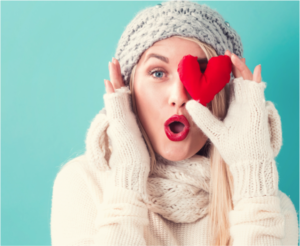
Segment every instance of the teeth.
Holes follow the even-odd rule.
[[[175,121],[173,122],[170,124],[169,123],[170,130],[174,133],[178,133],[182,132],[185,126],[182,122]]]

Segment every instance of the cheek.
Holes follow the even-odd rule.
[[[152,93],[147,93],[147,92],[143,90],[140,90],[136,92],[135,95],[137,106],[137,107],[141,108],[141,109],[146,111],[152,108],[153,107],[152,103],[153,99],[153,97]]]
[[[199,128],[195,128],[194,130],[193,128],[192,134],[194,137],[192,138],[191,145],[193,146],[197,146],[196,149],[198,149],[198,150],[202,148],[206,142],[207,142],[208,138]]]
[[[158,138],[164,137],[164,129],[163,125],[165,120],[166,114],[163,113],[163,110],[166,106],[167,101],[165,93],[156,85],[149,84],[145,85],[141,83],[139,84],[137,83],[134,88],[135,97],[138,115],[143,127],[147,134],[150,139],[153,146],[155,148],[157,141],[159,142]]]
[[[150,83],[143,83],[140,81],[136,81],[138,82],[134,85],[134,89],[136,104],[140,120],[144,123],[148,120],[151,119],[159,117],[161,110],[164,107],[165,101],[166,103],[165,96],[162,89],[161,91],[158,86],[156,84]]]
[[[145,87],[141,86],[136,86],[135,89],[135,96],[136,104],[140,120],[142,121],[147,120],[147,119],[152,117],[152,113],[153,115],[156,111],[158,106],[156,101],[153,99],[155,98],[153,92],[149,91],[150,90],[145,90]]]

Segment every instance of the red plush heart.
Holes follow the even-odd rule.
[[[213,99],[215,95],[221,91],[230,80],[230,74],[232,70],[232,65],[230,57],[226,55],[222,55],[215,57],[213,57],[208,61],[206,69],[203,74],[200,70],[200,66],[197,60],[196,56],[188,55],[183,57],[181,61],[179,62],[177,71],[178,71],[181,81],[192,98],[200,103],[205,106]]]

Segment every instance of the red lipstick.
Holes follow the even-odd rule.
[[[165,132],[168,138],[172,141],[181,141],[185,139],[189,132],[189,130],[190,126],[188,121],[184,115],[172,115],[164,124],[164,126]]]

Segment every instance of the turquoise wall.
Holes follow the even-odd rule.
[[[1,173],[2,183],[1,226],[2,245],[50,245],[50,213],[53,181],[61,165],[84,152],[85,147],[84,142],[86,132],[92,119],[103,106],[103,95],[105,91],[103,79],[109,79],[108,63],[114,55],[117,43],[125,27],[139,10],[161,2],[126,1],[122,2],[96,1],[81,2],[63,1],[43,2],[1,1],[1,106],[2,114]],[[279,188],[290,197],[299,212],[299,2],[248,2],[236,1],[228,2],[202,1],[219,12],[241,36],[247,65],[252,71],[256,65],[262,64],[262,78],[269,84],[265,91],[266,99],[273,102],[278,110],[282,120],[283,134],[283,146],[277,158],[280,181]]]

